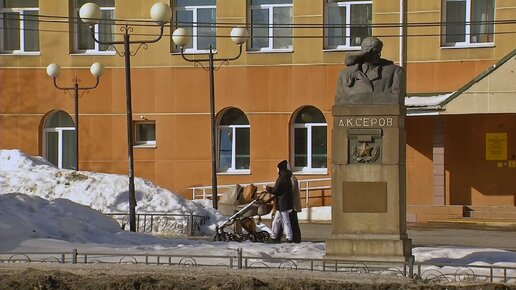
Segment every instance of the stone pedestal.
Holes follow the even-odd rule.
[[[405,139],[404,120],[405,113],[403,105],[395,104],[385,104],[379,105],[369,104],[367,105],[337,105],[333,107],[334,124],[332,134],[332,233],[326,243],[326,259],[336,259],[370,261],[407,261],[411,254],[411,242],[406,233]]]

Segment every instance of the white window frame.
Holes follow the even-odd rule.
[[[79,34],[78,25],[75,25],[74,30],[74,54],[81,54],[104,55],[114,55],[117,53],[112,50],[100,50],[100,44],[94,40],[94,49],[79,49]],[[94,30],[95,38],[100,40],[99,33],[100,33],[99,28],[99,24],[94,24]],[[114,7],[100,7],[100,11],[112,11],[116,12]],[[78,22],[83,20],[79,20],[79,13],[80,7],[75,7],[75,15]],[[78,1],[74,0],[74,5],[76,5]],[[114,17],[113,20],[116,18],[113,12]]]
[[[156,146],[157,133],[156,128],[156,122],[154,121],[135,121],[134,124],[134,137],[133,135],[134,140],[133,147],[148,147],[155,148]],[[155,135],[155,136],[154,140],[138,140],[139,135],[138,134],[138,126],[141,125],[146,125],[149,124],[154,125]]]
[[[217,128],[217,157],[216,155],[217,160],[220,160],[220,138],[222,129],[232,129],[231,133],[233,137],[232,140],[231,165],[228,169],[221,168],[219,162],[217,162],[217,172],[222,173],[235,173],[246,174],[250,173],[250,169],[236,169],[236,129],[241,128],[248,128],[250,131],[250,125],[218,125]]]
[[[208,53],[210,49],[198,49],[198,37],[197,39],[198,31],[197,23],[198,21],[198,10],[205,9],[215,9],[216,14],[216,5],[206,5],[200,6],[196,6],[192,6],[176,7],[174,9],[174,18],[176,11],[193,11],[192,22],[192,48],[185,48],[183,53]],[[216,42],[214,46],[211,51],[216,52]]]
[[[328,170],[328,163],[326,168],[312,168],[312,127],[328,127],[326,123],[295,123],[292,127],[291,136],[291,148],[292,156],[290,164],[293,166],[292,170],[297,172],[306,173],[327,174]],[[306,128],[307,132],[307,137],[306,141],[307,147],[307,163],[305,167],[299,167],[295,166],[295,132],[295,128]]]
[[[0,13],[2,13],[2,17],[4,12],[10,13],[18,13],[20,16],[20,40],[19,38],[20,44],[20,50],[7,50],[1,49],[1,53],[8,54],[16,54],[35,55],[39,55],[41,51],[25,51],[25,41],[24,28],[25,24],[24,17],[24,11],[37,11],[39,15],[39,7],[29,8],[4,8],[0,3]],[[0,30],[1,38],[0,36],[1,46],[2,49],[4,46],[4,41],[5,37],[3,31],[3,16],[1,21],[0,19]],[[38,42],[39,40],[39,30],[38,32]]]
[[[443,27],[444,31],[441,40],[441,48],[456,48],[479,47],[490,47],[494,46],[494,42],[471,43],[471,12],[472,0],[443,0],[442,14],[443,14],[442,18],[445,25]],[[446,20],[447,16],[446,11],[446,6],[450,2],[466,2],[465,27],[465,41],[463,42],[447,43],[446,40],[447,33],[446,32]],[[496,11],[496,10],[495,7],[492,8]]]
[[[372,6],[372,1],[353,1],[339,2],[329,3],[325,1],[325,24],[327,24],[328,18],[328,10],[337,7],[346,7],[346,23],[342,23],[342,25],[345,25],[345,33],[346,31],[345,44],[333,48],[328,46],[328,40],[325,36],[324,45],[324,50],[361,50],[361,45],[355,46],[351,46],[351,27],[350,29],[351,21],[351,5],[358,5],[371,4]],[[326,31],[324,31],[325,35],[326,37]]]
[[[58,133],[58,162],[57,167],[61,169],[63,168],[63,131],[75,131],[75,127],[54,127],[52,128],[44,128],[43,131],[43,152],[44,158],[48,160],[47,147],[47,133],[54,132]],[[78,158],[78,156],[75,157]]]
[[[273,13],[275,8],[290,7],[293,13],[293,4],[262,4],[260,5],[250,5],[251,16],[253,10],[257,9],[258,10],[263,10],[267,9],[269,14],[269,21],[268,26],[269,24],[268,32],[269,36],[268,41],[268,47],[263,47],[259,49],[252,48],[249,41],[250,51],[271,52],[293,52],[293,41],[291,47],[286,49],[278,48],[273,48],[274,35],[273,31],[274,29],[273,25],[274,25]],[[251,21],[251,27],[253,24]],[[291,22],[292,25],[292,19]],[[292,34],[291,37],[292,39]]]

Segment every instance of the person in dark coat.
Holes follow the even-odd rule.
[[[273,242],[281,242],[281,230],[283,227],[283,231],[286,237],[287,242],[292,242],[293,238],[289,215],[292,210],[293,212],[292,191],[292,180],[291,182],[292,173],[287,169],[288,162],[285,159],[278,164],[278,177],[274,186],[274,187],[267,186],[265,190],[275,196],[277,211],[272,223],[272,231],[271,238]]]
[[[293,234],[293,243],[301,243],[301,232],[298,219],[298,215],[297,213],[302,211],[300,195],[299,183],[296,177],[292,174],[291,180],[292,184],[292,189],[293,209],[289,215],[291,225]]]
[[[293,173],[291,178],[292,186],[293,210],[289,212],[289,217],[293,235],[293,243],[301,243],[302,239],[301,236],[301,232],[298,219],[298,212],[302,212],[302,208],[300,196],[299,182]],[[280,229],[279,236],[283,235],[283,229]],[[290,166],[287,166],[288,170],[291,170]]]

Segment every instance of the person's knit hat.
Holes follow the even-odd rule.
[[[279,162],[277,166],[279,170],[280,169],[287,169],[288,162],[286,161],[288,160],[284,160],[280,162]]]

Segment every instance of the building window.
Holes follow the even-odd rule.
[[[344,1],[326,0],[325,13],[325,43],[324,45],[325,49],[347,49],[354,48],[359,49],[363,39],[372,35],[372,30],[371,26],[372,18],[372,1]]]
[[[258,51],[285,50],[292,50],[292,30],[291,26],[292,20],[292,0],[278,0],[274,1],[270,0],[251,0],[250,12],[251,34],[250,49]]]
[[[100,6],[101,12],[101,19],[99,23],[94,26],[95,38],[100,40],[102,42],[111,42],[115,40],[115,5],[114,0],[74,0],[75,30],[74,45],[76,53],[91,53],[95,54],[110,53],[108,54],[114,53],[114,48],[108,45],[96,43],[91,35],[89,24],[83,23],[79,16],[79,11],[82,5],[89,2],[93,2]]]
[[[39,21],[38,17],[39,11],[38,4],[38,0],[0,0],[0,10],[2,17],[0,22],[1,44],[1,51],[4,53],[11,53],[15,54],[20,53],[28,53],[39,52]]]
[[[141,122],[139,121],[134,123],[134,146],[145,147],[156,147],[156,126],[155,121],[143,121]]]
[[[444,24],[443,29],[443,46],[459,47],[464,46],[482,46],[487,44],[491,45],[494,41],[494,0],[443,0],[443,20]]]
[[[44,122],[43,131],[43,157],[59,168],[70,169],[75,169],[75,161],[77,157],[75,154],[75,135],[76,133],[74,124],[71,117],[65,111],[56,111],[48,116]]]
[[[250,168],[250,127],[249,122],[245,114],[238,109],[232,108],[224,112],[221,117],[217,127],[218,136],[218,154],[217,159],[218,171],[223,172],[237,172],[239,171],[248,172]]]
[[[184,48],[186,52],[205,52],[209,50],[210,46],[216,48],[216,0],[176,0],[174,3],[174,30],[178,28],[184,28],[187,30],[189,38],[188,44]],[[172,50],[179,51],[179,47],[175,46]]]
[[[294,119],[292,136],[293,162],[293,170],[318,173],[327,173],[327,124],[324,116],[321,111],[316,108],[311,106],[308,106],[301,109],[296,115]]]

